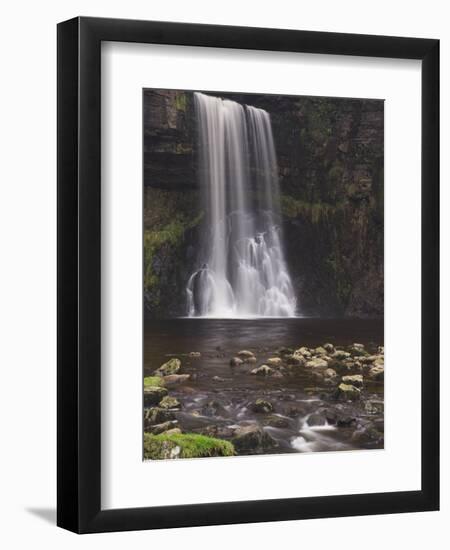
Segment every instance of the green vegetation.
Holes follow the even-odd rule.
[[[303,217],[315,224],[324,220],[328,220],[333,216],[344,211],[346,204],[343,200],[335,204],[331,204],[324,202],[309,202],[286,195],[281,195],[281,210],[283,215],[289,218]]]
[[[234,446],[230,442],[198,434],[165,434],[153,435],[145,432],[144,437],[144,459],[186,458],[232,456],[235,454]]]
[[[166,384],[165,383],[163,378],[158,376],[146,376],[148,377],[144,377],[144,387],[162,387]]]
[[[159,281],[153,266],[153,260],[155,256],[161,249],[166,248],[169,257],[175,257],[178,249],[182,245],[185,232],[199,224],[203,216],[203,212],[199,210],[198,194],[194,192],[167,191],[158,189],[145,188],[144,223],[144,286],[147,290],[157,287]]]

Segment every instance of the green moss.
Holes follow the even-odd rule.
[[[151,188],[145,188],[144,224],[144,286],[146,290],[154,289],[158,286],[159,280],[153,266],[153,260],[156,253],[163,247],[169,247],[172,256],[182,244],[185,232],[199,224],[203,216],[203,212],[199,210],[198,194],[194,192],[169,191]]]
[[[289,218],[303,217],[315,224],[321,221],[330,219],[333,216],[343,211],[345,204],[344,202],[338,202],[335,204],[331,204],[323,202],[309,202],[291,197],[287,195],[282,195],[281,200],[281,206],[282,214]]]
[[[177,92],[176,97],[176,106],[177,110],[185,112],[186,108],[186,96],[185,92]]]
[[[338,262],[335,255],[332,254],[326,258],[324,264],[329,270],[336,286],[336,294],[339,301],[343,307],[347,306],[352,290],[352,285],[348,274],[339,261]]]
[[[232,456],[236,453],[231,442],[198,434],[171,434],[167,435],[163,434],[155,435],[144,433],[144,459],[186,458]]]
[[[144,387],[151,387],[149,386],[158,387],[162,387],[166,384],[165,383],[162,377],[156,376],[146,376],[148,377],[144,377]]]

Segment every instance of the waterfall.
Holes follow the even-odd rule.
[[[235,318],[253,316],[291,317],[296,315],[296,300],[283,252],[280,219],[278,172],[274,143],[269,113],[264,110],[196,92],[194,96],[198,126],[198,140],[200,183],[205,202],[206,220],[199,269],[192,274],[187,284],[188,316],[228,317]]]

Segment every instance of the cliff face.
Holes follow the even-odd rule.
[[[383,315],[383,178],[384,106],[381,100],[365,100],[214,93],[220,96],[266,109],[270,113],[278,160],[286,255],[302,313],[307,315],[348,316],[367,317]],[[204,229],[201,195],[197,178],[195,113],[192,92],[144,90],[144,222],[145,292],[146,314],[161,317],[186,314],[185,286],[196,265],[196,246]]]

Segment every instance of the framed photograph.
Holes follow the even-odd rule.
[[[80,17],[58,24],[58,526],[81,533],[435,510],[439,509],[439,40]]]

